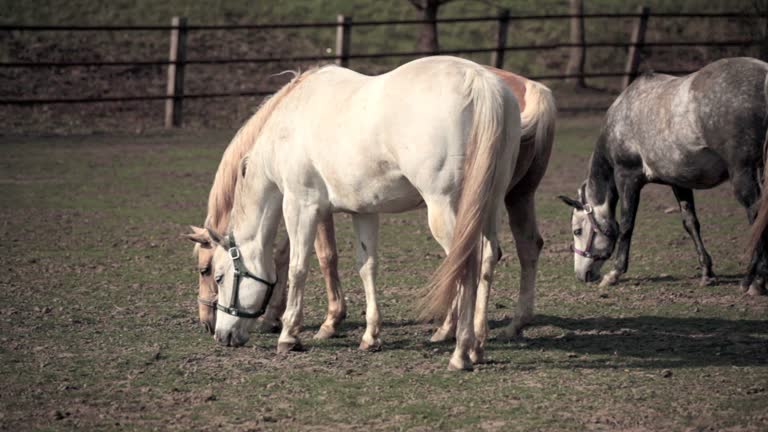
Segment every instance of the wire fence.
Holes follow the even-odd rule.
[[[333,62],[347,66],[352,59],[408,58],[439,54],[460,55],[491,53],[497,65],[502,64],[506,52],[535,51],[577,48],[582,50],[604,48],[625,48],[635,55],[642,49],[658,47],[669,48],[694,47],[759,47],[765,50],[768,46],[765,39],[699,40],[679,40],[644,42],[644,36],[628,41],[577,43],[563,41],[526,45],[506,45],[506,36],[497,40],[495,46],[476,48],[472,47],[434,51],[400,51],[365,53],[351,53],[349,33],[355,28],[375,26],[465,23],[480,22],[496,22],[500,29],[499,33],[505,32],[508,21],[582,20],[589,19],[630,19],[638,22],[650,19],[728,19],[765,20],[765,16],[743,13],[640,13],[563,14],[512,16],[507,13],[494,16],[447,18],[435,20],[387,20],[353,21],[342,16],[335,22],[291,23],[234,25],[187,25],[184,19],[175,21],[175,25],[99,26],[0,25],[0,32],[132,32],[137,31],[170,32],[172,45],[178,48],[166,59],[126,59],[103,61],[12,61],[0,62],[0,69],[32,69],[90,67],[102,68],[117,67],[166,67],[168,71],[167,93],[125,96],[91,97],[0,98],[1,105],[25,105],[122,102],[127,101],[166,101],[166,119],[177,118],[166,126],[181,124],[182,99],[226,98],[267,96],[277,89],[253,89],[212,92],[185,93],[183,82],[184,68],[195,65],[260,64],[280,62],[298,63],[303,62]],[[324,29],[337,29],[336,55],[314,55],[220,58],[186,58],[186,38],[189,32],[215,30],[224,31],[290,29]],[[528,77],[535,80],[560,80],[613,77],[630,78],[637,74],[637,61],[629,61],[624,71],[589,72],[532,75]],[[691,73],[689,69],[658,71],[676,74]],[[638,26],[636,32],[645,30]]]

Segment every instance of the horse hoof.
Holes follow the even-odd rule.
[[[261,321],[258,330],[261,333],[265,333],[272,334],[281,332],[282,326],[279,321]]]
[[[457,359],[452,357],[448,365],[447,370],[452,371],[472,371],[473,367],[472,363],[469,358],[463,359]]]
[[[315,339],[323,340],[324,339],[329,339],[335,336],[336,332],[334,328],[324,326],[323,324],[317,332],[313,337]]]
[[[766,291],[764,286],[756,281],[750,285],[750,286],[746,292],[746,294],[750,295],[751,296],[762,296],[766,295]]]
[[[702,277],[699,283],[699,286],[703,287],[716,285],[717,281],[715,277],[710,277],[704,276],[706,277]]]
[[[599,287],[604,288],[609,286],[614,285],[618,282],[619,276],[618,274],[612,271],[604,276],[601,281],[599,285]]]
[[[292,351],[298,352],[300,351],[304,351],[304,348],[301,343],[297,338],[295,342],[279,342],[277,349],[278,354],[285,354]]]
[[[442,329],[439,329],[434,333],[430,339],[430,342],[436,343],[443,342],[447,341],[453,338],[453,334],[451,332],[447,331],[446,331],[441,328]]]
[[[513,323],[501,330],[500,334],[495,338],[500,341],[507,342],[518,340],[523,337],[523,329],[525,326],[519,324]]]
[[[373,342],[366,342],[365,340],[361,341],[360,345],[359,346],[359,350],[363,351],[374,352],[380,351],[382,348],[382,344],[381,339],[376,338]]]
[[[470,351],[470,359],[473,365],[474,364],[481,364],[485,362],[484,348],[480,347],[479,347]]]

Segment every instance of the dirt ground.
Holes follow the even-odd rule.
[[[350,310],[339,337],[326,341],[311,340],[324,316],[325,301],[321,276],[314,262],[306,292],[305,352],[277,355],[275,334],[253,334],[245,348],[218,347],[196,322],[196,278],[190,243],[180,237],[187,225],[202,223],[208,190],[222,152],[235,130],[145,131],[141,134],[94,134],[51,137],[7,136],[0,138],[0,230],[5,248],[0,257],[0,285],[4,306],[0,312],[0,430],[408,430],[497,430],[768,431],[768,298],[745,296],[737,286],[745,267],[744,245],[748,229],[744,212],[736,203],[729,184],[696,195],[704,240],[714,260],[718,284],[700,288],[694,248],[682,227],[671,190],[658,186],[647,187],[642,195],[629,272],[616,287],[602,288],[577,282],[573,275],[568,210],[555,196],[574,193],[586,173],[586,163],[601,119],[580,117],[561,120],[554,155],[536,200],[540,224],[546,243],[538,273],[536,321],[517,342],[503,342],[493,339],[515,313],[519,269],[510,232],[504,231],[503,254],[491,299],[489,361],[468,374],[444,371],[453,345],[427,342],[434,325],[416,322],[413,305],[442,256],[427,227],[424,211],[383,217],[378,287],[383,318],[383,350],[374,354],[356,350],[364,328],[364,296],[354,266],[350,217],[337,216],[341,276]]]

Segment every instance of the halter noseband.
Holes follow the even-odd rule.
[[[247,318],[257,318],[264,314],[272,296],[274,288],[278,282],[269,282],[249,272],[242,261],[242,257],[235,241],[234,235],[230,233],[229,240],[229,247],[228,252],[233,261],[234,269],[233,291],[231,299],[230,306],[224,306],[217,302],[218,296],[212,300],[206,300],[198,298],[199,303],[216,307],[220,311],[236,317]],[[265,284],[268,288],[261,308],[255,312],[248,312],[237,308],[237,303],[240,283],[243,277],[252,279]]]
[[[589,233],[585,250],[581,250],[575,247],[575,243],[572,247],[574,253],[583,257],[599,261],[609,260],[613,251],[613,247],[605,254],[596,254],[592,252],[592,248],[594,240],[596,234],[601,234],[609,238],[611,237],[608,232],[604,231],[597,222],[594,216],[594,211],[591,205],[586,202],[586,185],[582,185],[580,193],[580,200],[582,205],[582,209],[585,213],[590,224]]]

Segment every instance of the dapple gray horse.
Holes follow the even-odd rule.
[[[684,226],[694,242],[701,267],[703,284],[711,283],[714,277],[711,258],[703,244],[695,209],[692,189],[710,189],[730,179],[737,201],[745,207],[750,225],[757,217],[766,157],[766,135],[768,104],[768,64],[751,58],[731,58],[717,61],[688,76],[677,77],[661,74],[647,74],[640,77],[620,95],[607,112],[607,118],[591,158],[587,179],[579,190],[579,199],[560,197],[574,209],[572,215],[574,261],[577,278],[588,283],[600,279],[600,267],[611,255],[618,242],[618,250],[615,268],[603,277],[601,285],[613,284],[627,271],[631,239],[642,186],[648,183],[671,185],[680,208]],[[757,233],[750,262],[742,286],[753,294],[762,293],[768,273],[767,233],[763,226]],[[617,201],[621,201],[621,220],[617,225],[615,211]]]

